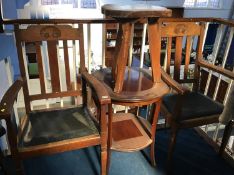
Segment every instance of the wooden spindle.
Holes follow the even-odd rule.
[[[186,42],[186,51],[185,60],[184,75],[184,79],[187,79],[188,75],[188,71],[190,62],[191,50],[192,46],[191,48],[192,44],[191,46],[192,41],[192,37],[190,36],[188,36]]]
[[[44,72],[42,57],[41,50],[41,44],[40,42],[36,42],[35,47],[36,45],[36,53],[38,66],[39,76],[40,83],[41,93],[44,94],[46,93],[45,87]]]
[[[167,42],[167,48],[166,46],[167,52],[166,50],[167,54],[166,52],[167,58],[166,71],[169,75],[170,74],[170,70],[171,60],[171,53],[172,41],[172,37],[168,37]]]
[[[176,50],[175,54],[174,69],[174,79],[177,81],[181,80],[180,79],[180,69],[182,58],[182,45],[183,37],[176,37]]]
[[[65,39],[63,42],[64,58],[65,68],[66,80],[67,90],[71,90],[71,85],[70,70],[69,62],[68,47],[67,42]]]

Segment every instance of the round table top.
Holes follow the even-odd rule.
[[[164,7],[156,6],[148,4],[142,4],[126,5],[108,4],[102,6],[102,13],[106,15],[106,16],[110,16],[116,18],[133,18],[152,17],[170,17],[172,13],[172,11]]]
[[[96,71],[91,74],[98,79],[100,81],[101,81],[106,88],[112,100],[112,103],[116,104],[127,103],[142,103],[142,101],[151,101],[155,99],[161,98],[164,95],[168,93],[170,89],[169,88],[165,82],[161,81],[155,84],[152,80],[152,73],[149,69],[130,67],[132,68],[126,67],[125,71],[123,87],[122,91],[119,93],[114,92],[113,87],[113,81],[110,68],[104,68]]]

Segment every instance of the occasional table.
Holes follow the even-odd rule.
[[[169,88],[165,82],[161,78],[160,53],[161,44],[160,29],[158,21],[159,17],[169,17],[172,11],[162,7],[144,5],[140,5],[104,5],[102,8],[102,13],[108,16],[115,18],[119,23],[119,28],[117,36],[115,51],[113,57],[113,64],[111,68],[103,68],[93,73],[94,76],[102,82],[108,91],[112,101],[112,104],[116,104],[126,106],[139,107],[145,105],[152,105],[152,110],[151,114],[152,118],[148,120],[136,114],[126,113],[120,113],[112,114],[112,112],[109,113],[108,126],[108,165],[110,158],[110,149],[120,151],[129,152],[141,150],[150,145],[151,154],[150,155],[152,165],[155,165],[154,147],[157,122],[161,103],[162,96],[169,92]],[[126,66],[130,47],[131,33],[134,22],[148,22],[148,35],[150,48],[151,66],[151,70],[145,69],[144,68],[130,67]]]

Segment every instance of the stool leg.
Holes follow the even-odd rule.
[[[161,80],[161,75],[160,66],[161,68],[160,61],[160,54],[161,46],[160,27],[159,23],[155,22],[152,23],[150,23],[149,22],[148,27],[149,45],[151,61],[152,73],[152,78],[154,82],[160,82]]]
[[[234,126],[234,121],[230,121],[225,127],[224,133],[223,136],[221,145],[219,151],[219,155],[222,156],[224,152],[229,139],[230,135],[232,131],[232,127]]]
[[[133,28],[132,24],[127,23],[123,23],[120,27],[122,27],[122,29],[123,33],[120,33],[120,34],[124,35],[122,36],[123,38],[118,42],[122,42],[120,43],[116,43],[116,45],[120,44],[119,52],[114,54],[117,54],[115,55],[114,56],[116,60],[115,76],[115,83],[114,92],[116,92],[118,93],[122,91],[122,89],[124,78],[125,70],[129,54],[129,49],[130,45],[132,26]],[[119,35],[119,32],[118,34]]]
[[[151,164],[152,166],[156,166],[155,155],[155,151],[154,147],[155,145],[155,141],[153,141],[150,146],[150,152]]]
[[[161,104],[161,100],[159,101],[154,105],[152,109],[153,113],[154,117],[153,115],[152,128],[152,132],[151,130],[152,134],[151,132],[152,136],[151,135],[152,142],[150,148],[151,149],[150,152],[151,162],[152,166],[156,166],[155,157],[155,150],[154,148],[155,144],[156,130],[157,126],[158,118],[160,111]]]

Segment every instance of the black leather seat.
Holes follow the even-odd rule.
[[[180,115],[180,120],[185,120],[197,118],[201,117],[214,115],[222,113],[224,106],[221,104],[202,94],[198,92],[190,92],[192,93],[185,94],[183,97],[183,103]],[[173,113],[176,103],[177,101],[178,103],[178,94],[169,94],[163,97],[163,104],[166,106],[167,110],[171,113]]]
[[[30,125],[28,125],[27,132],[25,133],[24,140],[21,141],[19,146],[24,147],[33,146],[43,144],[47,144],[52,142],[61,141],[67,139],[78,138],[91,135],[100,135],[94,124],[87,111],[86,113],[84,109],[81,105],[80,107],[58,110],[49,111],[33,112],[29,114]]]

